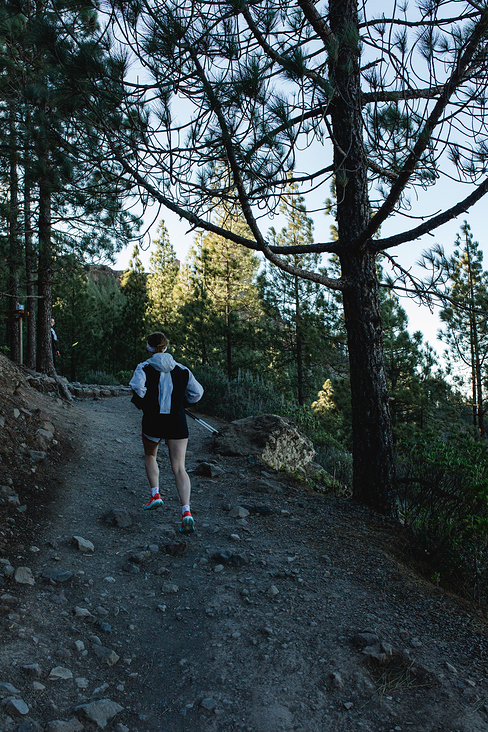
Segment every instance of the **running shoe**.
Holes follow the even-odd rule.
[[[194,532],[194,521],[189,511],[186,511],[183,516],[182,520],[182,524],[180,528],[180,533],[188,534]]]
[[[163,501],[161,498],[159,493],[156,493],[150,500],[143,508],[145,509],[143,510],[151,510],[156,509],[162,506],[163,506]]]

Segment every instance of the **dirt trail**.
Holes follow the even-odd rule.
[[[146,513],[141,509],[148,497],[140,439],[140,415],[125,397],[76,403],[71,409],[59,409],[58,422],[76,449],[61,469],[56,500],[42,514],[33,546],[26,545],[7,556],[13,567],[30,567],[36,582],[30,586],[5,577],[0,600],[0,731],[87,732],[104,728],[118,732],[290,732],[403,732],[479,732],[488,730],[487,631],[482,619],[399,564],[388,552],[392,527],[348,502],[323,497],[301,488],[283,474],[271,473],[243,458],[218,458],[212,454],[212,435],[192,421],[187,467],[194,471],[202,461],[215,460],[218,474],[213,479],[192,474],[195,534],[180,543],[178,502],[165,450],[161,450],[161,491],[164,509]],[[131,527],[108,525],[103,517],[111,508],[124,509],[133,518]],[[74,535],[93,543],[94,551],[78,549],[71,540]],[[76,711],[76,707],[104,700],[96,722],[94,706]],[[238,519],[230,509],[244,507],[250,515]],[[51,570],[65,571],[48,581],[46,574]],[[29,710],[14,701],[21,698]]]

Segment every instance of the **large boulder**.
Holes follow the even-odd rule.
[[[220,430],[220,434],[216,438],[215,447],[217,454],[232,456],[251,456],[278,470],[283,469],[294,472],[303,472],[309,466],[316,454],[312,442],[297,429],[293,422],[281,416],[272,414],[264,414],[234,421]]]

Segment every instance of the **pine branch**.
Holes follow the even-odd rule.
[[[423,235],[432,231],[465,212],[485,195],[488,193],[488,177],[482,182],[475,191],[449,209],[433,217],[411,230],[383,239],[376,240],[369,243],[368,248],[372,251],[378,252],[395,247],[401,244],[418,238]]]
[[[480,44],[488,29],[488,9],[485,9],[474,29],[464,51],[459,57],[454,69],[444,86],[443,91],[434,107],[418,137],[416,142],[385,201],[363,232],[349,247],[354,250],[360,249],[378,230],[381,225],[393,211],[410,179],[422,155],[430,142],[433,132],[451,99],[452,95],[465,80],[465,75]]]

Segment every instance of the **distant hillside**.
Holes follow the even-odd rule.
[[[101,277],[111,277],[116,280],[120,285],[123,270],[115,270],[106,265],[89,265],[88,270],[94,281],[98,284]]]

